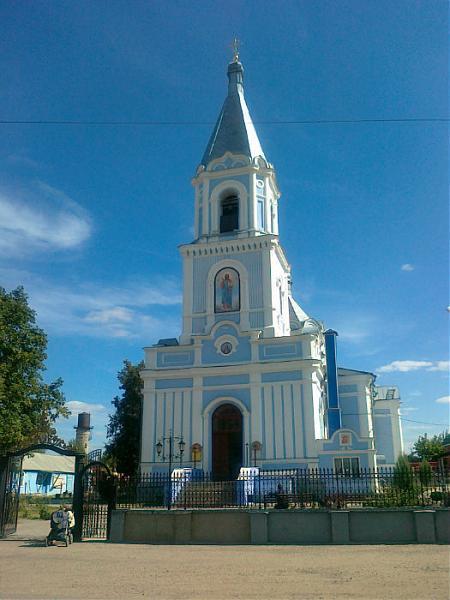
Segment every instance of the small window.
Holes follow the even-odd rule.
[[[360,477],[360,466],[358,457],[346,457],[344,458],[334,458],[334,467],[336,474],[340,475],[344,477]]]
[[[230,195],[225,198],[221,201],[220,216],[220,233],[231,232],[239,228],[239,199],[237,195]]]

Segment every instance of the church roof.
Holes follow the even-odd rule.
[[[243,65],[237,60],[229,64],[227,73],[229,78],[228,93],[201,162],[205,167],[213,160],[221,157],[227,152],[244,155],[252,159],[258,156],[265,158],[245,101],[243,83]]]

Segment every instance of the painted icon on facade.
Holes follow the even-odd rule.
[[[236,311],[240,310],[240,293],[239,274],[235,269],[229,268],[224,268],[218,272],[215,278],[215,312],[218,313]]]

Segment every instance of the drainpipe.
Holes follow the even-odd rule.
[[[327,388],[328,408],[327,413],[328,433],[328,437],[331,438],[334,432],[342,427],[340,403],[339,401],[338,380],[336,354],[336,336],[338,335],[336,331],[329,329],[324,332],[325,340],[326,369],[327,379]]]

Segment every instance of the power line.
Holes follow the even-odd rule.
[[[429,425],[439,426],[444,427],[448,427],[448,424],[436,423],[419,421],[415,420],[409,419],[400,415],[399,418],[402,420],[420,424]],[[370,415],[375,416],[377,416],[372,413],[367,412],[363,413],[342,413],[342,416],[365,416]]]
[[[6,120],[0,120],[0,125],[58,125],[81,126],[211,126],[216,123],[209,121],[169,121],[145,120],[141,121],[127,120]],[[330,119],[302,120],[271,120],[251,121],[256,125],[276,125],[339,124],[392,123],[448,123],[450,118],[393,118],[391,119],[338,119],[334,120]]]
[[[421,421],[413,420],[400,416],[400,419],[406,421],[427,425],[431,425],[443,427],[448,427],[448,424],[437,423],[425,422]]]

